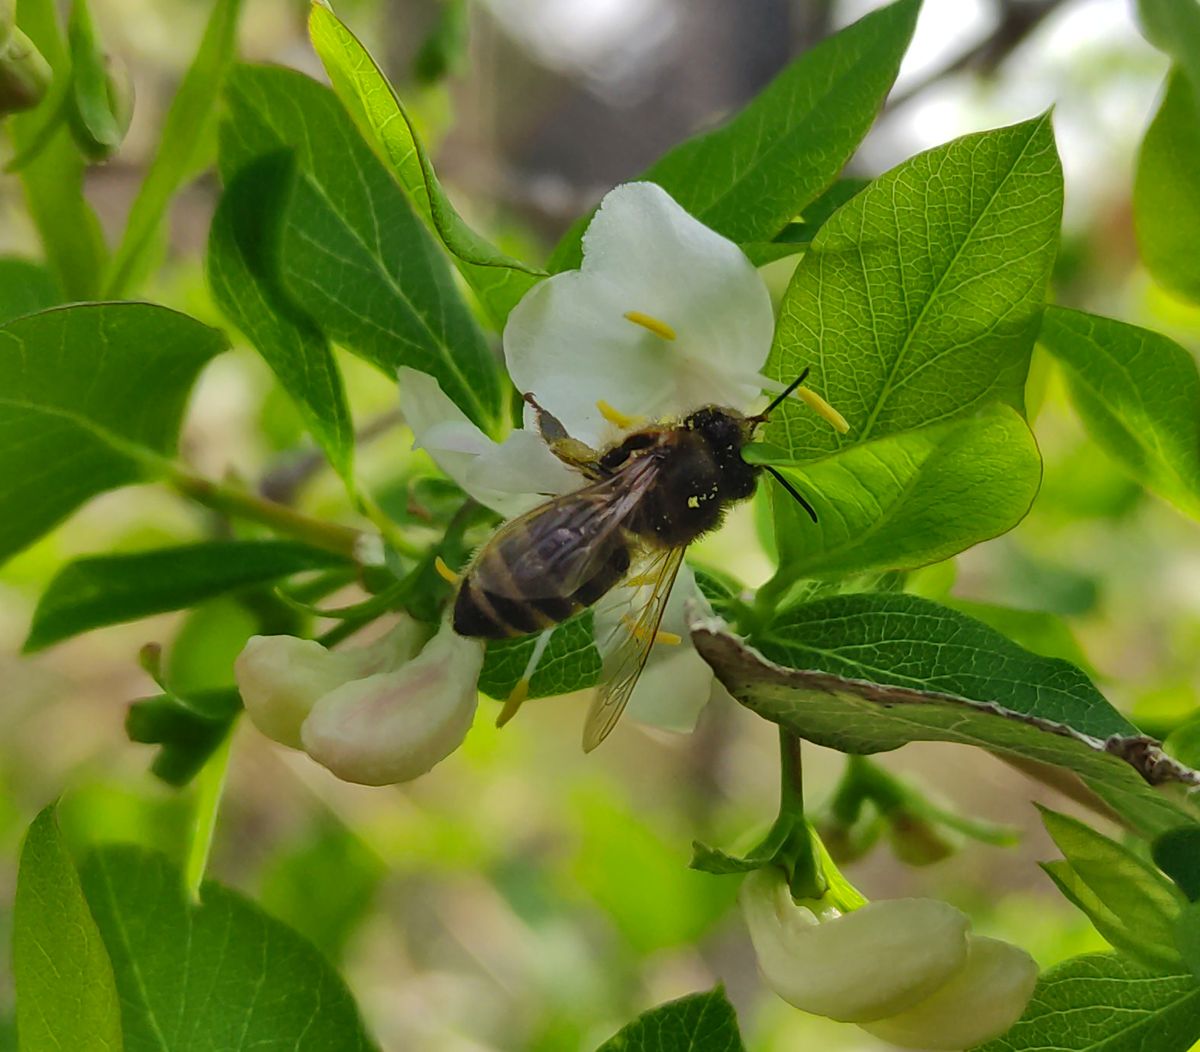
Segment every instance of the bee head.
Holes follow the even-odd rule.
[[[741,499],[751,494],[754,490],[758,468],[745,463],[740,455],[743,447],[750,439],[755,425],[752,421],[735,410],[723,406],[709,405],[695,411],[683,419],[683,427],[699,435],[710,448],[718,464],[723,470],[723,496],[727,499]]]

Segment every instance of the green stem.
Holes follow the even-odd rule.
[[[787,829],[782,847],[776,857],[786,863],[793,898],[820,898],[828,887],[804,813],[801,739],[781,727],[779,731],[781,774],[779,822],[786,823]]]
[[[261,497],[251,492],[195,475],[176,465],[171,465],[167,480],[180,494],[221,513],[261,523],[280,533],[357,561],[361,542],[367,535],[356,529],[311,518],[287,506]]]
[[[186,887],[192,902],[199,902],[199,894],[207,866],[230,758],[235,727],[231,726],[224,740],[211,756],[197,777],[195,807],[186,863]]]

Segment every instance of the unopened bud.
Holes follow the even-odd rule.
[[[34,108],[41,102],[51,82],[53,75],[49,65],[28,37],[21,30],[10,24],[7,36],[0,25],[0,116]]]
[[[75,0],[68,32],[72,64],[72,90],[69,120],[72,133],[80,150],[92,160],[102,160],[114,153],[125,137],[132,117],[133,103],[133,84],[127,68],[122,61],[105,53],[97,38],[85,0]]]

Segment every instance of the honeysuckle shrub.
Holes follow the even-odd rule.
[[[774,410],[743,456],[765,469],[750,512],[771,571],[759,582],[689,551],[630,707],[630,720],[686,734],[712,697],[735,719],[776,725],[781,785],[778,813],[741,856],[695,842],[696,876],[729,911],[734,884],[763,983],[794,1010],[852,1025],[895,1047],[1184,1052],[1200,1039],[1200,824],[1194,696],[1165,716],[1117,710],[1058,615],[951,597],[954,557],[1019,525],[1038,499],[1044,470],[1061,478],[1077,468],[1041,460],[1035,406],[1052,375],[1126,494],[1167,501],[1190,528],[1200,511],[1200,379],[1191,349],[1159,332],[1069,305],[1056,275],[1064,185],[1050,112],[956,138],[863,180],[843,173],[888,95],[919,15],[919,0],[883,5],[796,59],[752,102],[716,129],[679,145],[582,215],[543,263],[516,257],[471,227],[450,202],[404,102],[339,14],[321,2],[310,9],[310,42],[327,78],[237,60],[238,0],[217,0],[117,243],[110,247],[82,190],[85,167],[121,149],[132,97],[83,0],[64,25],[50,0],[0,4],[0,98],[11,186],[22,186],[42,257],[0,260],[0,557],[22,554],[98,494],[140,483],[207,513],[207,536],[184,544],[94,551],[57,567],[33,611],[26,651],[167,611],[191,611],[165,652],[149,627],[139,661],[159,690],[128,705],[127,737],[153,748],[150,770],[191,806],[184,865],[143,849],[63,835],[51,804],[28,826],[11,923],[20,1048],[377,1048],[343,979],[313,943],[253,901],[204,878],[239,716],[312,777],[312,760],[343,781],[378,787],[416,781],[524,699],[557,698],[596,688],[643,582],[635,581],[543,634],[488,643],[458,636],[448,616],[458,574],[499,525],[585,482],[547,446],[530,394],[575,443],[602,449],[649,423],[674,422],[710,402],[751,415],[807,370],[805,384]],[[966,911],[936,898],[854,888],[842,872],[882,837],[911,865],[941,861],[962,843],[1011,844],[1013,833],[937,803],[869,757],[921,740],[982,749],[1068,792],[1090,817],[1042,815],[1062,858],[1045,863],[1046,877],[1110,948],[1039,970],[1026,948],[976,931]],[[1153,281],[1195,305],[1200,199],[1200,8],[1188,0],[1142,0],[1145,35],[1174,62],[1138,160],[1132,203],[1140,253]],[[178,440],[197,378],[236,342],[259,354],[315,450],[302,473],[259,487],[195,470]],[[203,262],[214,308],[201,319],[142,298],[173,198],[213,158],[220,186]],[[626,1026],[603,1049],[743,1049],[738,1020],[720,988],[666,1003]],[[405,439],[387,480],[362,470],[344,356],[362,359]],[[803,795],[806,742],[847,756],[832,798],[816,807]],[[451,3],[421,62],[436,75],[457,67],[463,5]],[[223,658],[180,673],[188,635],[206,610],[225,631]],[[307,892],[354,891],[355,864],[342,856]],[[324,468],[340,495],[306,502],[298,489]],[[762,266],[789,277],[774,305]],[[506,735],[549,710],[535,705]]]

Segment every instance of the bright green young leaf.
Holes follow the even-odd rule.
[[[72,103],[69,117],[77,146],[93,161],[104,160],[117,150],[126,135],[132,114],[132,87],[117,77],[110,60],[96,32],[87,0],[76,0],[72,3],[68,25],[68,44],[71,56],[71,81]]]
[[[852,430],[842,437],[808,409],[789,403],[779,407],[765,436],[798,459],[813,459],[857,443],[972,414],[991,402],[1001,402],[1022,410],[1026,374],[1057,243],[1062,203],[1062,176],[1048,115],[1014,126],[967,136],[907,160],[857,194],[824,224],[798,266],[783,301],[767,374],[789,380],[811,366],[811,385],[847,418]]]
[[[455,258],[457,266],[498,328],[502,328],[510,310],[544,272],[505,254],[472,230],[455,210],[441,186],[429,158],[396,92],[363,45],[328,6],[315,1],[310,12],[309,30],[313,45],[325,68],[335,92],[363,134],[387,164],[417,212]]]
[[[964,615],[911,595],[869,593],[837,596],[790,608],[750,639],[754,651],[717,627],[702,626],[693,630],[693,642],[727,688],[743,705],[803,738],[842,751],[866,754],[894,749],[912,741],[944,741],[977,746],[1019,763],[1043,763],[1064,767],[1080,775],[1088,786],[1134,827],[1152,836],[1194,820],[1187,807],[1151,787],[1147,781],[1200,784],[1200,775],[1172,762],[1111,707],[1081,672],[1065,662],[1038,657]]]
[[[1046,310],[1039,339],[1064,368],[1073,401],[1093,438],[1140,482],[1191,514],[1200,517],[1200,373],[1191,354],[1170,339],[1155,332],[1080,311],[1051,307]]]
[[[126,1050],[172,1052],[313,1052],[373,1050],[350,992],[313,945],[236,893],[210,881],[201,886],[199,905],[186,900],[182,874],[161,856],[135,847],[113,846],[96,850],[80,867],[84,892],[110,955],[121,1000]]]
[[[202,41],[171,103],[158,140],[158,146],[130,210],[122,238],[111,260],[105,284],[106,298],[120,298],[137,287],[150,260],[175,190],[196,170],[199,153],[209,141],[222,80],[236,58],[236,31],[242,0],[214,0]]]
[[[52,527],[87,499],[106,490],[151,478],[163,470],[175,448],[180,420],[191,385],[202,367],[226,346],[223,335],[185,315],[149,304],[81,304],[26,316],[0,327],[0,560],[9,557]]]
[[[19,25],[54,69],[56,82],[41,105],[28,113],[12,115],[6,122],[17,155],[29,158],[19,169],[28,209],[40,236],[48,264],[69,297],[80,300],[92,298],[99,288],[108,253],[98,220],[83,195],[84,163],[62,118],[62,102],[70,88],[70,60],[54,0],[20,0]]]
[[[260,157],[242,167],[227,184],[211,223],[206,264],[209,284],[218,305],[263,356],[297,407],[307,427],[341,477],[351,485],[354,447],[353,428],[342,379],[333,352],[320,328],[279,284],[279,256],[281,229],[295,172],[290,152]]]
[[[88,557],[68,564],[54,577],[39,600],[25,648],[29,652],[97,627],[129,621],[165,611],[183,609],[201,601],[246,586],[273,581],[292,574],[342,564],[337,556],[293,541],[267,540],[259,541],[216,541],[128,554]]]
[[[1118,948],[1152,966],[1175,966],[1179,961],[1172,935],[1175,921],[1185,900],[1168,880],[1154,868],[1128,849],[1076,819],[1042,808],[1042,819],[1051,837],[1062,852],[1070,871],[1115,920],[1118,927],[1109,931],[1096,927]],[[1120,941],[1114,941],[1113,930]]]
[[[777,534],[781,572],[791,576],[846,575],[874,570],[912,568],[945,559],[975,544],[1008,531],[1024,517],[1036,496],[1041,476],[1041,461],[1032,433],[1017,412],[1005,406],[994,406],[978,416],[879,438],[802,466],[801,470],[780,469],[817,509],[817,523],[792,508],[793,527]],[[793,499],[778,488],[772,492],[777,506]]]
[[[834,181],[872,124],[892,84],[910,40],[921,0],[900,0],[865,17],[817,45],[786,68],[775,80],[725,126],[686,142],[667,153],[639,178],[660,184],[690,213],[723,235],[739,242],[768,242]],[[554,272],[579,267],[581,238],[588,221],[586,217],[572,228],[557,247],[550,264]]]
[[[590,687],[598,682],[601,671],[600,655],[594,644],[593,618],[591,611],[585,611],[555,628],[529,684],[529,697],[534,698],[555,696]],[[524,674],[534,650],[537,637],[521,637],[489,643],[479,682],[479,689],[490,697],[500,700],[507,698]]]
[[[0,325],[28,313],[34,313],[61,304],[64,296],[54,276],[43,266],[32,261],[10,256],[0,258]]]
[[[1200,94],[1200,4],[1195,0],[1137,0],[1137,12],[1143,33],[1149,42],[1175,59],[1186,72]]]
[[[51,805],[43,810],[31,824],[21,853],[13,915],[13,969],[17,998],[17,1016],[22,1052],[46,1052],[69,1049],[120,1052],[127,1047],[122,1041],[121,1015],[112,964],[83,894],[77,874]]]
[[[845,178],[837,181],[815,200],[805,207],[797,220],[789,223],[770,241],[745,242],[741,246],[742,250],[757,267],[778,259],[805,251],[820,228],[834,212],[868,184],[868,180],[857,178]]]
[[[715,1052],[746,1052],[738,1027],[737,1016],[720,986],[708,992],[690,995],[661,1005],[643,1014],[602,1045],[596,1052]]]
[[[1172,878],[1187,898],[1200,901],[1200,826],[1193,825],[1169,831],[1157,839],[1152,846],[1152,853],[1155,863]]]
[[[228,735],[235,719],[242,709],[242,701],[236,687],[194,691],[185,697],[166,693],[134,702],[129,708],[124,725],[130,741],[161,746],[151,766],[152,773],[170,786],[184,786],[197,775]]]
[[[1140,941],[1136,931],[1131,931],[1122,918],[1105,905],[1066,860],[1056,860],[1039,864],[1063,896],[1085,915],[1099,934],[1115,948],[1135,960],[1141,960],[1149,967],[1178,967],[1180,959],[1172,944],[1161,947],[1155,945],[1145,947],[1152,953],[1146,956],[1141,952]],[[1161,955],[1153,951],[1162,950]]]
[[[1200,1034],[1200,985],[1180,968],[1167,973],[1147,969],[1118,955],[1090,954],[1068,960],[1043,972],[1022,1018],[1002,1036],[978,1047],[974,1052],[1187,1052]]]
[[[367,145],[332,91],[298,72],[280,68],[243,66],[234,70],[225,81],[230,115],[221,128],[220,166],[226,184],[251,160],[293,149],[298,169],[282,228],[281,263],[284,286],[333,340],[369,360],[392,378],[402,364],[436,376],[445,392],[486,432],[497,433],[508,411],[496,360],[458,292],[442,250],[416,216],[406,196]]]
[[[1169,290],[1200,303],[1200,260],[1195,249],[1200,237],[1200,87],[1194,87],[1180,70],[1174,69],[1167,78],[1165,96],[1145,135],[1138,157],[1133,198],[1135,229],[1141,256],[1154,278]],[[1181,5],[1192,0],[1171,0]]]

